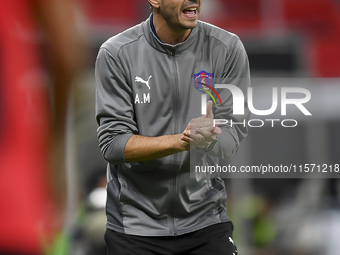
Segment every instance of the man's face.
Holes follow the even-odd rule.
[[[201,6],[203,0],[161,0],[160,5],[159,11],[169,27],[175,30],[185,30],[194,28],[197,24],[197,22]]]

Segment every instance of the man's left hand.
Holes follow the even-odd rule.
[[[207,112],[204,116],[197,118],[191,120],[187,127],[184,131],[181,139],[186,142],[190,142],[191,144],[200,148],[204,148],[210,145],[212,141],[216,140],[216,135],[223,133],[219,127],[214,126],[214,116],[212,110],[212,102],[211,100],[207,102]]]

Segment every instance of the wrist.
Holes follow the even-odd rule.
[[[186,151],[190,149],[190,143],[186,142],[181,139],[183,135],[184,134],[180,133],[178,134],[172,135],[173,143],[173,148],[179,152],[184,151]]]
[[[203,148],[200,148],[196,147],[196,150],[199,152],[203,153],[211,151],[214,147],[217,142],[217,139],[215,138],[216,139],[211,142],[210,143],[210,144]]]

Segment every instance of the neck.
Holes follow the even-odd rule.
[[[161,15],[154,12],[153,15],[153,24],[158,37],[164,43],[172,45],[175,45],[182,42],[186,40],[189,35],[191,31],[191,29],[181,29],[179,28],[177,29],[169,27],[168,23],[165,21]]]

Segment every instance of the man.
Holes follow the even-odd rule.
[[[190,178],[190,169],[194,166],[206,166],[215,162],[217,158],[229,158],[236,154],[240,142],[248,133],[243,125],[226,125],[215,127],[213,119],[230,119],[240,123],[248,116],[232,116],[232,96],[228,89],[213,89],[214,84],[232,84],[245,91],[249,84],[249,70],[247,57],[242,44],[237,36],[206,23],[198,21],[202,1],[172,0],[149,0],[153,14],[144,22],[110,39],[101,46],[96,63],[96,78],[97,90],[96,117],[99,124],[98,132],[99,144],[105,159],[109,162],[107,174],[107,229],[105,237],[109,254],[238,254],[231,237],[233,227],[226,213],[226,195],[223,181],[206,173],[194,173]],[[212,101],[206,103],[205,98],[213,93],[222,101],[212,107]],[[200,118],[202,107],[206,104],[206,114]]]
[[[45,254],[47,250],[51,251],[50,247],[52,239],[60,237],[56,233],[62,230],[62,222],[66,199],[64,162],[65,130],[68,97],[72,83],[82,70],[84,61],[84,47],[83,40],[76,26],[75,17],[75,1],[63,0],[42,1],[38,0],[13,0],[1,2],[0,15],[0,146],[0,170],[1,174],[0,183],[0,254]],[[43,60],[48,60],[49,65],[45,66]]]

